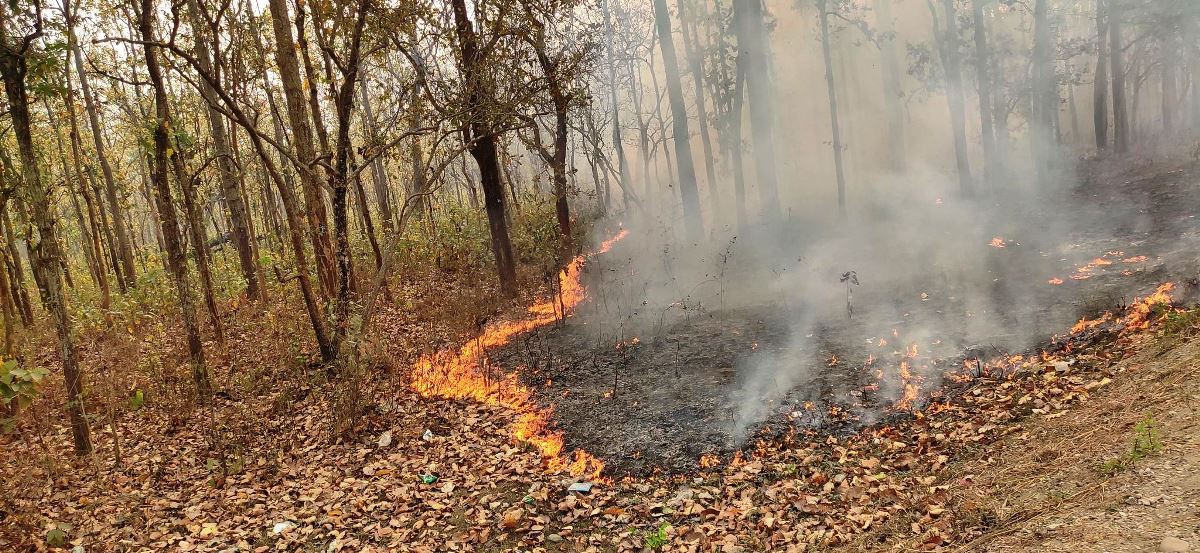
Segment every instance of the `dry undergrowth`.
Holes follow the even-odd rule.
[[[1113,368],[1113,387],[1055,420],[1032,419],[1021,432],[995,444],[986,454],[953,466],[949,477],[972,483],[957,492],[957,508],[990,514],[997,519],[994,529],[961,549],[967,551],[1152,551],[1168,536],[1182,539],[1200,550],[1200,414],[1200,340],[1169,340],[1142,350]],[[1158,443],[1150,448],[1144,444],[1149,432]]]
[[[1073,352],[1075,363],[1065,368],[1027,360],[971,383],[962,396],[908,420],[841,439],[813,436],[762,446],[747,458],[692,477],[630,480],[601,485],[587,494],[567,493],[568,474],[547,472],[537,451],[511,440],[512,412],[471,402],[424,400],[407,388],[403,362],[450,332],[431,332],[428,320],[406,320],[399,307],[384,320],[374,359],[393,363],[373,366],[364,396],[370,399],[354,435],[336,438],[327,383],[309,365],[280,363],[279,352],[261,347],[300,332],[284,321],[300,318],[268,312],[235,315],[229,358],[218,373],[235,393],[219,398],[212,410],[185,410],[182,403],[121,410],[116,418],[123,440],[123,464],[113,467],[111,433],[96,425],[98,455],[87,460],[68,457],[69,433],[49,418],[38,440],[6,444],[0,459],[7,475],[0,498],[0,549],[33,550],[81,545],[87,550],[466,550],[630,551],[652,546],[671,551],[936,550],[1045,550],[1047,538],[1077,540],[1063,551],[1106,550],[1081,544],[1129,534],[1097,517],[1092,534],[1072,531],[1076,513],[1106,513],[1105,506],[1126,510],[1125,496],[1147,482],[1144,470],[1170,471],[1194,462],[1194,414],[1199,342],[1155,343],[1156,328]],[[1095,467],[1125,453],[1147,413],[1160,425],[1163,450],[1139,458],[1111,477]],[[1194,509],[1182,519],[1140,523],[1146,544],[1172,534],[1185,539],[1195,527]],[[1135,498],[1165,506],[1190,497],[1187,490]]]

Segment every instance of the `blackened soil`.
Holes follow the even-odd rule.
[[[1200,272],[1200,226],[1194,216],[1200,207],[1200,169],[1186,164],[1166,170],[1145,169],[1124,173],[1092,166],[1074,194],[1087,214],[1083,223],[1054,234],[1013,221],[992,222],[996,235],[1007,237],[1004,249],[982,245],[989,283],[964,286],[951,270],[935,271],[889,290],[855,287],[853,318],[841,306],[811,317],[812,307],[781,298],[728,308],[715,301],[653,306],[636,297],[595,297],[562,324],[539,329],[490,354],[494,364],[518,372],[544,405],[555,405],[556,421],[568,448],[582,448],[605,461],[608,475],[693,471],[703,454],[727,455],[754,442],[753,438],[798,430],[840,433],[901,416],[893,406],[904,395],[901,362],[915,375],[924,400],[944,384],[943,374],[961,370],[963,359],[986,359],[1033,349],[1068,329],[1077,318],[1116,308],[1168,280],[1178,283],[1177,299],[1189,301],[1196,295],[1196,277]],[[629,273],[620,243],[610,253],[596,258],[584,280],[597,290],[615,275]],[[1113,264],[1093,267],[1084,279],[1071,279],[1077,268],[1102,255]],[[1036,207],[1021,220],[1053,219],[1056,213],[1036,213]],[[1116,230],[1104,214],[1119,211],[1124,214]],[[723,277],[736,287],[739,277],[736,267]],[[1050,277],[1064,280],[1060,286],[1047,283]]]

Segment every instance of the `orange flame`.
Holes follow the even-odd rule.
[[[989,246],[996,248],[1006,248],[1006,241],[1002,237],[998,237],[993,237],[989,243]]]
[[[892,409],[905,411],[914,409],[920,390],[920,377],[912,373],[907,359],[901,361],[899,367],[899,371],[903,387],[903,393],[901,398],[895,402]]]
[[[1130,306],[1126,315],[1121,319],[1127,329],[1147,329],[1151,323],[1151,319],[1156,307],[1169,306],[1172,301],[1170,293],[1174,288],[1174,283],[1167,282],[1160,285],[1156,288],[1155,292],[1145,298],[1136,301]]]
[[[581,282],[581,272],[589,256],[578,255],[559,274],[560,289],[558,297],[545,299],[536,303],[528,309],[529,316],[522,320],[501,322],[484,329],[482,334],[465,344],[457,351],[445,351],[421,357],[413,367],[411,387],[422,396],[473,400],[484,404],[503,406],[515,412],[517,417],[513,426],[514,437],[537,448],[552,471],[566,470],[575,475],[587,474],[597,479],[604,466],[600,460],[581,450],[575,450],[570,457],[564,456],[562,433],[551,428],[552,407],[537,406],[532,390],[523,384],[514,372],[492,373],[485,351],[506,345],[515,336],[554,322],[567,315],[588,296]],[[623,230],[615,236],[603,242],[596,253],[608,252],[615,243],[628,235],[628,230]]]

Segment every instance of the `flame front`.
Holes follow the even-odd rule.
[[[551,428],[552,407],[539,407],[533,396],[533,390],[521,383],[515,372],[493,371],[486,355],[487,350],[504,346],[515,336],[552,323],[570,314],[587,296],[586,289],[581,282],[581,272],[589,256],[579,254],[559,274],[559,290],[557,296],[539,301],[528,309],[528,316],[522,320],[501,322],[484,328],[481,334],[456,351],[448,350],[421,357],[413,367],[411,387],[422,396],[455,399],[468,399],[489,405],[499,405],[512,410],[517,416],[513,426],[513,437],[537,448],[551,470],[567,470],[572,474],[597,478],[604,467],[600,460],[581,450],[576,450],[570,457],[564,456],[562,433]],[[608,252],[615,243],[628,235],[628,230],[622,230],[617,235],[603,242],[595,254]]]

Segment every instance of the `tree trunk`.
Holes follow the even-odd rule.
[[[689,0],[678,0],[677,5],[685,52],[688,59],[690,72],[692,73],[698,125],[704,159],[711,215],[715,218],[720,209],[714,158],[709,131],[709,122],[704,82],[705,70],[699,43],[698,30],[695,22],[696,18],[690,11],[691,7],[686,5]]]
[[[1177,106],[1179,97],[1178,82],[1178,70],[1179,64],[1178,45],[1172,30],[1163,30],[1164,36],[1160,37],[1161,61],[1161,109],[1164,137],[1170,139],[1175,133],[1177,128],[1178,116]]]
[[[52,122],[61,169],[69,200],[76,219],[82,241],[80,245],[92,282],[101,292],[101,307],[106,310],[109,308],[110,302],[106,271],[102,261],[98,257],[90,227],[85,218],[75,188],[69,184],[73,181],[80,189],[87,190],[78,155],[68,156],[62,136],[61,129],[47,102],[43,104],[46,110],[47,120]],[[71,110],[70,100],[72,95],[68,93],[64,106]],[[69,81],[65,81],[63,87],[69,89]],[[72,159],[72,164],[68,166],[68,159]],[[70,252],[64,254],[69,256]]]
[[[287,116],[292,130],[292,147],[303,166],[298,168],[317,269],[318,278],[327,298],[336,296],[336,273],[333,250],[329,235],[327,212],[318,180],[317,157],[309,112],[306,105],[296,52],[296,47],[292,37],[286,0],[268,0],[276,43],[275,54],[285,99]]]
[[[947,96],[954,142],[956,166],[960,192],[967,197],[973,193],[973,187],[967,148],[965,125],[965,106],[960,65],[960,57],[956,10],[954,0],[943,0],[944,19],[940,29],[935,17],[935,34],[938,39],[946,78]]]
[[[464,0],[452,0],[456,34],[459,44],[461,69],[466,85],[466,108],[468,119],[463,128],[464,142],[479,168],[481,184],[483,189],[492,247],[501,288],[506,295],[516,294],[515,261],[508,232],[504,190],[496,145],[496,137],[489,123],[490,114],[486,113],[485,98],[491,94],[490,88],[483,80],[483,64],[487,63],[487,53],[482,51]]]
[[[838,105],[833,70],[828,18],[829,14],[826,0],[818,0],[822,50],[825,72],[826,90],[830,116],[832,139],[832,145],[835,169],[837,192],[837,200],[839,212],[844,216],[846,211],[845,200],[845,180],[843,162],[843,151],[838,112]]]
[[[112,223],[112,232],[116,242],[116,252],[120,260],[118,284],[122,292],[136,283],[136,276],[133,249],[127,227],[124,210],[119,201],[116,181],[106,152],[100,121],[99,109],[93,95],[83,63],[83,52],[74,34],[75,16],[70,0],[64,0],[63,4],[64,12],[68,14],[67,33],[80,83],[80,89],[91,128],[96,157],[100,166],[105,186],[104,190]]]
[[[572,239],[568,200],[567,169],[568,111],[570,99],[562,83],[557,61],[551,60],[546,50],[544,29],[539,29],[534,48],[542,71],[546,81],[554,112],[554,141],[553,150],[547,160],[551,164],[553,190],[555,197],[556,218],[559,230],[559,254],[562,261],[569,260],[572,255]],[[539,129],[534,129],[534,133],[540,133]]]
[[[972,0],[976,68],[981,131],[984,155],[984,183],[989,189],[996,185],[995,173],[996,155],[995,135],[993,127],[992,112],[991,52],[987,40],[987,28],[983,6],[984,0]]]
[[[10,358],[13,352],[16,312],[12,295],[9,287],[7,266],[0,262],[0,313],[4,330],[4,345],[3,354],[6,358]],[[0,208],[7,208],[6,204],[7,200],[4,200],[4,204],[0,204]]]
[[[672,117],[673,140],[679,172],[679,184],[684,216],[685,229],[689,240],[698,240],[703,236],[704,230],[697,187],[695,169],[690,144],[690,135],[687,112],[683,96],[680,74],[673,41],[669,13],[665,0],[653,0],[654,15],[661,53],[663,59],[667,90]]]
[[[327,158],[331,156],[329,136],[322,113],[317,86],[318,77],[314,65],[311,60],[305,24],[306,15],[305,0],[296,0],[297,7],[295,21],[297,45],[297,49],[300,53],[306,79],[308,107],[312,118],[312,124],[321,145],[319,156]],[[314,21],[314,28],[320,41],[321,31],[321,22]],[[328,64],[325,65],[326,81],[332,81],[332,76],[329,72]]]
[[[207,235],[204,221],[195,197],[195,184],[189,179],[180,153],[176,152],[170,157],[183,202],[187,226],[187,231],[192,243],[193,258],[200,278],[204,302],[210,318],[216,340],[220,345],[224,346],[224,331],[216,301],[211,271]],[[169,110],[167,110],[168,116],[166,120],[170,126]]]
[[[370,0],[361,0],[353,33],[350,39],[349,52],[344,66],[340,67],[342,80],[335,96],[335,107],[337,123],[337,131],[333,172],[330,177],[330,184],[333,191],[334,224],[338,278],[337,300],[335,306],[335,326],[332,343],[335,351],[341,356],[341,348],[348,333],[351,285],[351,266],[347,214],[350,159],[352,155],[350,137],[350,126],[354,107],[355,87],[359,79],[360,48],[366,14],[369,9]],[[355,175],[360,193],[362,193],[361,180]],[[379,266],[383,265],[380,257]]]
[[[746,83],[750,105],[750,122],[755,156],[760,208],[769,222],[778,219],[781,215],[775,154],[774,124],[775,118],[773,84],[771,77],[768,34],[764,21],[762,0],[733,0],[733,7],[739,51],[745,51]]]
[[[7,252],[6,261],[10,274],[10,284],[15,302],[21,315],[23,325],[28,326],[33,324],[33,311],[32,304],[25,281],[25,271],[17,244],[12,222],[7,210],[2,213],[2,222],[4,226],[5,239]]]
[[[874,5],[879,41],[885,110],[888,128],[889,168],[898,174],[903,174],[907,171],[906,148],[904,129],[904,119],[903,92],[896,46],[894,23],[891,8],[891,0],[875,0]]]
[[[19,195],[31,210],[36,231],[29,248],[37,260],[34,270],[41,273],[45,288],[46,307],[52,319],[58,338],[58,355],[62,363],[69,418],[75,452],[81,456],[92,451],[90,433],[84,412],[83,383],[72,334],[71,322],[62,288],[63,283],[60,268],[63,256],[55,231],[56,215],[50,189],[41,178],[32,133],[26,83],[28,46],[24,44],[26,37],[9,36],[8,4],[0,4],[0,76],[3,80],[8,104],[8,111],[20,155],[21,178]]]
[[[1054,160],[1055,133],[1058,105],[1050,99],[1057,96],[1054,72],[1054,39],[1050,27],[1049,0],[1035,0],[1033,7],[1033,58],[1032,63],[1033,83],[1030,94],[1030,109],[1033,116],[1030,129],[1033,163],[1037,169],[1038,185],[1047,185],[1050,178],[1050,165]]]
[[[155,49],[153,26],[155,7],[153,0],[142,0],[138,25],[141,39],[146,42],[143,46],[148,76],[154,90],[155,122],[153,132],[153,169],[151,176],[168,258],[168,263],[180,305],[181,314],[186,335],[193,382],[201,400],[206,400],[211,390],[200,333],[196,318],[192,295],[188,281],[188,268],[169,182],[168,162],[171,155],[168,151],[172,149],[169,136],[170,121],[167,103],[168,99]]]
[[[352,163],[352,170],[355,174],[354,182],[355,190],[361,223],[363,227],[362,231],[370,246],[375,260],[375,265],[376,269],[382,268],[384,260],[376,234],[373,217],[370,211],[368,198],[363,184],[361,175],[357,170],[357,162],[353,162],[353,155],[351,155]],[[384,294],[388,293],[385,287]]]
[[[252,247],[253,224],[238,181],[238,170],[229,141],[224,116],[217,108],[217,100],[214,88],[201,80],[200,91],[206,105],[206,113],[219,173],[221,198],[228,211],[232,241],[237,252],[243,279],[246,283],[246,295],[251,300],[257,300],[261,295],[262,275]],[[202,69],[212,75],[214,79],[221,79],[220,74],[216,71],[208,44],[211,39],[209,30],[202,20],[198,0],[188,0],[186,6],[189,13],[194,35],[196,58]]]
[[[1129,120],[1126,101],[1126,93],[1124,63],[1124,43],[1122,38],[1121,23],[1123,12],[1120,0],[1110,0],[1108,16],[1110,68],[1112,87],[1112,97],[1114,116],[1114,149],[1119,155],[1129,152]]]
[[[409,138],[409,151],[411,176],[410,193],[415,196],[413,208],[418,212],[427,225],[432,225],[433,214],[432,209],[432,201],[429,194],[425,171],[425,159],[422,151],[421,138],[415,134]],[[420,126],[420,116],[423,104],[419,92],[414,84],[414,102],[410,108],[409,129],[415,133],[416,129]]]
[[[745,182],[742,146],[742,128],[745,91],[746,71],[746,63],[745,56],[739,53],[736,63],[736,71],[733,102],[731,108],[731,121],[729,125],[729,142],[728,147],[732,163],[732,170],[734,179],[736,216],[739,231],[745,231],[747,227],[747,217],[745,203]]]
[[[1108,146],[1108,79],[1108,15],[1106,9],[1106,0],[1096,0],[1097,56],[1094,75],[1093,90],[1093,118],[1095,142],[1098,151],[1103,152]]]
[[[1067,89],[1068,113],[1071,125],[1072,141],[1079,142],[1079,125],[1078,110],[1075,91],[1075,85],[1072,83],[1067,83],[1066,87]],[[1071,71],[1068,68],[1068,73]]]
[[[1190,91],[1190,102],[1188,118],[1190,128],[1194,137],[1200,130],[1200,49],[1197,45],[1197,41],[1200,37],[1200,17],[1195,17],[1184,23],[1183,32],[1184,48],[1183,53],[1187,60],[1186,67],[1191,85],[1185,89]]]
[[[390,184],[383,160],[383,156],[378,155],[371,162],[371,169],[374,188],[382,228],[386,236],[392,233],[394,226],[394,217],[392,205]],[[379,139],[368,86],[369,81],[365,76],[362,80],[360,93],[363,110],[364,124],[368,139],[374,144],[378,145]]]
[[[605,42],[607,66],[607,74],[610,106],[612,111],[612,143],[618,160],[618,177],[623,196],[623,202],[627,207],[629,204],[629,172],[628,163],[625,153],[621,127],[620,108],[618,98],[616,75],[616,59],[613,53],[614,30],[612,24],[612,18],[607,0],[603,0],[601,8],[603,12],[605,29]]]

